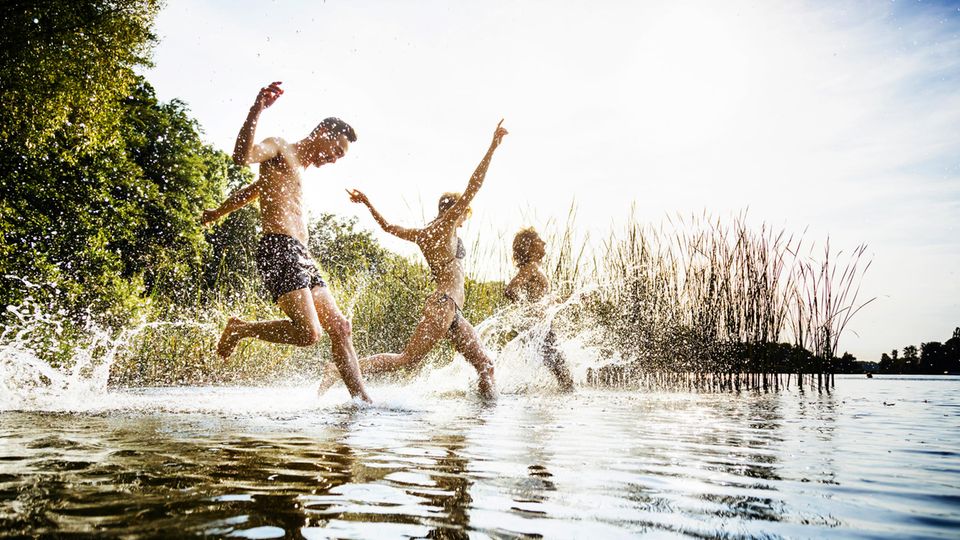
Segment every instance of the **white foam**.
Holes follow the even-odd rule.
[[[89,323],[73,348],[62,366],[52,366],[41,353],[51,340],[57,341],[63,332],[62,312],[28,303],[8,308],[18,322],[0,332],[0,411],[100,412],[121,410],[184,413],[284,414],[334,407],[368,405],[351,401],[341,383],[320,396],[316,395],[316,384],[312,381],[301,381],[284,387],[227,387],[113,388],[108,386],[110,370],[119,352],[143,329],[165,326],[198,326],[217,332],[213,326],[189,321],[140,323],[114,333]],[[579,296],[575,295],[561,305],[545,301],[539,304],[509,306],[476,326],[485,347],[494,359],[499,392],[508,394],[553,393],[559,386],[543,361],[541,347],[546,334],[556,327],[553,323],[579,302]],[[459,355],[442,366],[427,366],[411,379],[402,382],[367,384],[376,403],[375,407],[391,410],[431,410],[444,399],[478,399],[476,371]],[[587,367],[596,363],[597,353],[589,343],[594,340],[590,331],[582,331],[558,341],[557,346],[563,353],[576,381],[584,381]]]

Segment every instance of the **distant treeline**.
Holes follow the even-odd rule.
[[[960,327],[956,327],[952,337],[943,343],[934,341],[934,342],[921,343],[919,350],[915,345],[904,346],[902,354],[895,349],[888,353],[883,353],[877,366],[878,373],[887,374],[960,374]]]

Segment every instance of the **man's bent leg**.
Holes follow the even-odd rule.
[[[352,341],[352,331],[350,322],[341,312],[328,288],[324,286],[316,286],[311,291],[312,299],[320,324],[330,337],[332,358],[352,397],[358,397],[367,402],[371,401],[365,389],[361,375],[356,353]],[[322,384],[328,387],[333,382],[328,374]]]
[[[277,303],[290,320],[247,322],[234,318],[229,320],[218,345],[218,353],[222,358],[227,358],[241,339],[248,338],[255,338],[274,343],[307,346],[315,344],[321,334],[321,328],[314,303],[309,290],[305,288],[289,292],[280,297]]]

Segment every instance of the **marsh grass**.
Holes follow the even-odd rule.
[[[326,335],[314,346],[304,348],[271,344],[254,340],[243,340],[227,363],[215,356],[215,347],[226,316],[236,316],[246,320],[266,320],[282,318],[284,314],[264,296],[257,280],[249,279],[247,297],[230,296],[226,299],[188,309],[158,311],[129,338],[127,345],[118,356],[111,374],[112,383],[120,385],[245,384],[281,383],[317,379],[329,357],[330,345]],[[352,322],[354,344],[360,356],[402,350],[420,318],[423,303],[433,287],[429,272],[423,265],[398,256],[390,259],[377,273],[361,273],[342,279],[330,277],[327,282],[342,311]],[[493,313],[503,301],[502,282],[480,283],[468,278],[465,314],[470,320],[479,321]],[[426,363],[448,361],[454,356],[449,344],[443,344],[426,359]],[[406,377],[409,373],[398,373],[398,377]]]
[[[679,386],[701,389],[775,389],[790,384],[790,373],[797,375],[796,384],[814,384],[822,390],[832,384],[832,366],[840,338],[854,315],[873,300],[859,302],[859,285],[870,263],[860,266],[867,247],[859,246],[848,255],[834,253],[827,238],[820,259],[813,256],[818,246],[812,242],[804,251],[805,239],[764,223],[750,228],[745,212],[725,221],[705,214],[675,217],[656,227],[642,224],[632,217],[623,231],[611,233],[600,252],[597,282],[602,284],[594,309],[599,323],[626,359],[619,364],[602,367],[589,375],[590,380],[599,384]]]

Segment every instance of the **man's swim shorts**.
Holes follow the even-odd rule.
[[[283,295],[289,292],[304,288],[311,289],[315,286],[326,286],[314,262],[309,256],[307,249],[300,241],[290,236],[281,234],[264,234],[260,240],[256,256],[256,261],[262,280],[275,302]]]

